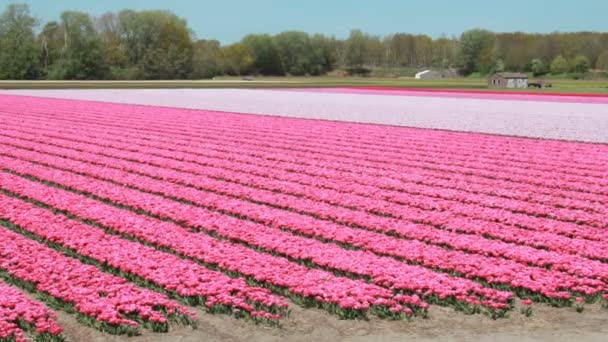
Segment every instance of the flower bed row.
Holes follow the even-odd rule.
[[[191,216],[184,216],[182,220],[197,226],[203,225],[208,226],[210,230],[232,240],[238,240],[251,245],[304,261],[308,260],[322,266],[348,274],[354,274],[371,277],[373,282],[397,291],[415,292],[425,297],[436,297],[447,303],[452,300],[454,306],[465,309],[468,303],[471,307],[483,305],[499,313],[506,308],[511,295],[507,293],[485,288],[468,280],[455,278],[419,267],[406,265],[389,258],[381,258],[369,253],[344,250],[337,246],[295,236],[279,231],[221,215],[205,214],[204,210],[188,209],[186,205],[165,203],[163,206],[173,212],[179,213],[189,211]],[[3,180],[12,185],[1,187],[22,196],[43,202],[56,208],[69,211],[85,220],[95,220],[112,229],[164,246],[180,251],[178,244],[163,240],[159,242],[150,236],[151,232],[139,230],[124,231],[124,222],[139,222],[138,227],[146,227],[153,232],[161,229],[169,235],[183,240],[197,238],[200,234],[189,232],[177,226],[171,227],[165,223],[104,205],[98,203],[94,212],[63,204],[77,202],[92,208],[97,202],[90,199],[29,181],[16,179],[12,176],[1,175]],[[149,195],[142,194],[137,202],[137,192],[126,190],[123,194],[123,198],[131,200],[121,203],[133,205],[139,202],[152,203]],[[88,181],[97,189],[103,189],[103,182]],[[150,206],[137,205],[136,208],[149,209]]]
[[[139,324],[154,331],[165,332],[169,329],[169,321],[179,321],[191,324],[194,316],[188,309],[160,294],[144,289],[139,288],[121,278],[106,274],[93,266],[83,264],[76,259],[70,258],[41,244],[5,228],[8,223],[0,220],[0,242],[0,276],[13,283],[30,291],[39,293],[51,306],[75,313],[87,324],[101,330],[116,334],[139,334]]]
[[[585,239],[575,239],[565,236],[555,235],[553,231],[558,229],[547,224],[538,231],[523,229],[516,227],[506,227],[499,223],[483,221],[453,214],[449,211],[426,211],[399,204],[376,201],[360,196],[342,196],[342,201],[331,205],[323,201],[323,192],[305,191],[312,199],[283,195],[276,192],[287,193],[283,188],[267,186],[259,182],[254,183],[254,188],[236,183],[221,181],[209,177],[200,170],[192,169],[187,173],[173,170],[179,169],[180,163],[170,160],[164,160],[164,167],[157,167],[116,159],[116,157],[132,160],[137,157],[131,153],[126,157],[118,150],[106,152],[102,149],[73,150],[19,141],[19,144],[9,144],[84,161],[130,171],[177,183],[256,202],[286,209],[352,226],[364,227],[371,230],[386,231],[387,226],[397,230],[405,224],[400,219],[415,223],[423,223],[429,225],[428,229],[434,230],[436,226],[451,231],[488,236],[492,238],[566,253],[579,254],[602,260],[608,260],[608,246],[604,242],[608,236],[608,231],[599,231],[595,228],[563,229],[564,234],[576,237],[580,236],[599,241],[589,241]],[[212,174],[217,178],[224,180],[232,180],[238,177],[240,173],[227,171],[220,175]],[[154,158],[138,157],[137,162],[154,161]],[[460,206],[467,213],[475,210]],[[7,143],[1,136],[0,143]],[[196,178],[192,178],[192,173],[197,174]],[[340,197],[334,195],[335,202]],[[98,154],[88,153],[89,150]]]
[[[573,244],[572,239],[553,236],[555,232],[565,235],[603,241],[608,233],[591,227],[586,227],[529,216],[496,210],[485,210],[480,215],[479,208],[458,202],[440,201],[436,199],[417,200],[395,191],[393,202],[337,192],[329,189],[306,189],[300,186],[300,191],[294,195],[300,195],[304,193],[314,201],[293,198],[289,201],[281,201],[291,204],[298,201],[313,204],[309,205],[330,209],[316,211],[334,213],[340,211],[350,213],[346,209],[329,206],[321,202],[329,202],[333,205],[346,206],[374,214],[391,215],[396,218],[425,223],[434,226],[442,226],[445,221],[442,216],[452,220],[456,218],[460,223],[473,222],[472,229],[467,229],[466,224],[458,226],[452,225],[445,228],[467,233],[487,235],[494,238],[526,244],[542,248],[552,248],[544,244],[546,239],[553,240],[556,245],[574,253],[587,248],[581,248],[581,244],[586,244],[585,239]],[[132,152],[106,149],[92,145],[75,144],[72,148],[133,160],[150,163],[181,170],[200,175],[208,173],[209,168],[157,157],[142,157]],[[241,182],[255,187],[288,193],[298,187],[294,186],[284,189],[288,184],[279,181],[271,182],[244,176],[239,179],[240,173],[225,171],[221,173],[211,172],[212,176],[225,180]],[[528,229],[515,229],[520,232],[515,235],[509,233],[505,234],[503,226],[495,222],[500,220],[509,223],[527,223],[527,227],[534,227],[538,232]],[[445,212],[431,211],[434,215],[430,216],[424,211],[402,205],[415,206],[428,210],[432,210],[438,206]],[[451,203],[450,208],[462,217],[455,216],[446,208],[442,208],[442,203]],[[486,222],[479,222],[486,214],[490,216]],[[249,190],[244,187],[236,186],[241,192]],[[226,188],[232,185],[224,183],[221,187]],[[298,174],[303,179],[312,177]],[[373,218],[378,221],[387,218]],[[25,146],[33,147],[25,141]],[[368,224],[353,222],[363,226]],[[361,194],[366,188],[357,191]],[[593,255],[598,259],[603,256]],[[46,144],[54,144],[47,140]],[[339,215],[342,219],[347,216]],[[62,153],[69,153],[64,149]],[[484,229],[475,229],[479,226]],[[407,203],[394,203],[399,201]]]
[[[366,164],[366,160],[373,165],[379,162],[386,163],[385,167],[394,168],[398,171],[402,160],[409,160],[408,154],[401,156],[396,159],[391,159],[385,160],[376,154],[371,158],[368,152],[367,154],[353,155],[350,158],[355,160],[357,165],[362,165]],[[318,148],[314,148],[307,150],[302,147],[302,143],[296,143],[296,149],[305,152],[316,153],[320,157],[326,158],[330,157],[334,159],[342,156],[331,150],[319,153]],[[526,179],[532,182],[544,181],[547,177],[552,175],[549,173],[545,174],[543,179],[537,179],[529,175],[532,170],[526,170],[520,174],[512,172],[507,173],[508,177],[518,177],[519,180]],[[503,168],[492,170],[484,170],[484,168],[492,167],[492,164],[488,163],[478,163],[472,168],[490,177],[493,171],[503,171]],[[416,163],[423,159],[428,164],[438,164],[436,156],[432,155],[425,158],[421,156],[417,156],[407,163]],[[601,193],[601,185],[597,185],[592,182],[588,182],[585,184],[578,184],[584,188],[587,186]],[[569,186],[563,183],[563,178],[550,183],[552,187],[559,186],[563,188]],[[166,124],[162,129],[166,130],[166,132],[173,135],[178,134],[174,123],[170,130],[166,128]],[[466,164],[453,163],[452,167],[467,169]],[[251,139],[247,140],[250,145],[257,145],[259,138],[257,139]],[[269,144],[265,144],[270,148],[280,148],[276,146],[273,141]],[[182,135],[192,138],[195,134],[191,132]],[[238,134],[248,134],[246,131],[240,130]],[[284,139],[280,140],[280,144],[285,144]],[[449,165],[441,164],[442,168],[445,168]],[[140,125],[136,125],[140,129],[145,129]],[[213,125],[204,127],[210,129],[211,129]],[[573,185],[576,189],[576,180]],[[121,126],[115,124],[114,122],[112,126]],[[555,173],[553,173],[552,177],[555,177]],[[453,162],[451,158],[449,162]],[[404,164],[403,166],[409,166]],[[267,138],[268,134],[265,135]],[[321,146],[326,146],[326,144]]]
[[[26,333],[33,335],[34,339],[51,342],[59,342],[64,341],[62,334],[63,328],[58,325],[56,314],[40,303],[30,299],[18,290],[0,281],[0,341],[4,341],[27,342]]]
[[[342,159],[332,156],[330,160],[323,154],[317,151],[316,155],[312,156],[309,154],[297,154],[292,151],[290,155],[297,155],[302,157],[302,162],[306,164],[310,162],[315,162],[315,159],[321,158],[321,162],[324,164],[330,163],[335,160],[340,160]],[[461,174],[462,172],[458,171],[454,171],[442,164],[440,169],[436,166],[430,165],[422,165],[422,169],[426,172],[439,170],[442,174],[449,171],[452,173]],[[349,170],[357,170],[362,168],[359,160],[349,160],[345,160],[340,161],[347,166]],[[411,168],[412,163],[416,164],[420,167],[421,163],[417,160],[408,162],[408,165],[400,165],[396,170],[398,174],[404,168]],[[463,172],[469,176],[474,176],[483,180],[500,181],[500,179],[496,179],[496,177],[491,175],[482,177],[478,177],[470,172]],[[499,170],[499,172],[502,172],[501,177],[510,177],[512,173],[503,172]],[[279,150],[279,156],[280,156],[285,154],[287,150]],[[257,148],[250,153],[258,152],[260,148]],[[158,133],[153,135],[157,139],[163,137],[158,137]],[[277,147],[269,144],[270,148],[276,149]],[[225,142],[224,144],[234,145],[234,143]],[[247,146],[253,143],[247,140]],[[556,182],[562,184],[562,180],[556,180]],[[188,142],[188,146],[192,146],[192,142]],[[216,139],[221,137],[215,136],[211,136]],[[235,144],[242,147],[242,143]],[[172,137],[171,140],[180,140]],[[548,177],[552,174],[548,174],[543,179]],[[550,190],[555,191],[555,186]],[[205,143],[209,140],[205,141],[201,141],[201,143]],[[566,186],[561,186],[560,189],[564,188]],[[116,129],[113,125],[111,129]],[[420,172],[420,168],[417,168],[418,172]],[[369,168],[363,167],[364,170]],[[394,170],[390,173],[395,173]],[[580,194],[585,196],[585,193]]]
[[[352,180],[358,186],[376,186],[388,190],[395,190],[407,192],[416,196],[425,195],[434,196],[424,191],[433,190],[437,187],[456,190],[452,192],[443,191],[440,195],[444,196],[448,195],[447,199],[476,204],[492,208],[505,208],[516,213],[525,213],[535,215],[544,216],[567,221],[603,225],[603,205],[577,199],[570,194],[568,198],[558,197],[558,202],[554,203],[544,196],[536,195],[538,201],[532,202],[528,199],[535,189],[529,187],[525,189],[524,197],[519,199],[501,198],[490,190],[500,185],[499,189],[504,188],[510,191],[515,190],[519,191],[523,189],[511,189],[508,184],[501,184],[501,180],[496,180],[489,184],[487,179],[481,181],[486,184],[473,184],[475,192],[469,190],[470,177],[460,174],[452,175],[446,178],[446,172],[425,171],[420,175],[420,169],[410,168],[411,170],[400,168],[401,173],[398,177],[398,181],[386,179],[379,183],[377,178],[383,174],[362,175],[355,173]],[[154,137],[154,142],[129,138],[126,133],[122,132],[118,136],[106,135],[92,140],[82,140],[88,143],[95,142],[108,146],[117,146],[107,143],[112,143],[114,138],[125,142],[126,147],[132,149],[134,143],[143,144],[146,153],[192,161],[198,161],[201,153],[229,160],[236,158],[239,164],[248,162],[259,163],[261,158],[268,155],[256,150],[249,152],[243,149],[243,145],[234,144],[233,150],[225,144],[204,143],[198,148],[194,148],[189,145],[184,147],[188,152],[168,150],[162,150],[172,147],[160,144],[160,149],[153,147],[159,145],[160,137]],[[353,165],[347,165],[337,164],[334,171],[330,170],[332,166],[325,161],[317,168],[309,159],[294,164],[293,158],[276,155],[270,155],[272,164],[291,171],[297,171],[304,174],[309,174],[313,177],[322,177],[331,180],[338,176],[342,178],[346,175],[353,172]],[[78,135],[67,135],[63,134],[58,137],[62,139],[68,138],[83,139]],[[39,130],[31,133],[46,135],[50,133]],[[243,156],[244,153],[253,153],[254,157]],[[214,149],[219,149],[217,153],[209,152]],[[466,181],[466,185],[457,185]],[[492,185],[488,194],[488,185]]]
[[[307,234],[325,237],[359,246],[363,245],[367,248],[375,245],[374,251],[394,251],[402,250],[414,254],[409,254],[410,260],[415,261],[425,258],[425,264],[440,268],[461,271],[466,272],[467,276],[485,278],[491,282],[499,284],[511,284],[516,288],[520,288],[542,293],[547,297],[559,300],[570,297],[569,293],[561,290],[570,288],[575,291],[591,295],[601,292],[603,287],[603,282],[567,276],[558,272],[549,272],[540,268],[530,268],[523,265],[496,258],[490,258],[449,251],[444,249],[413,242],[409,246],[407,241],[396,240],[384,235],[374,235],[375,240],[368,241],[363,235],[357,233],[366,233],[360,230],[349,231],[345,226],[343,230],[333,230],[326,225],[310,225],[309,228],[298,228]],[[221,232],[223,225],[219,224],[209,227],[210,223],[219,219],[228,220],[220,215],[214,215],[204,210],[178,203],[172,203],[170,210],[163,211],[157,208],[168,206],[165,199],[154,196],[123,189],[121,193],[121,199],[108,199],[132,206],[137,203],[137,209],[141,208],[144,203],[143,209],[161,216],[184,220],[183,215],[173,214],[183,212],[196,213],[194,220],[188,223],[194,227],[201,226]],[[77,184],[77,189],[98,194],[104,183],[78,176],[63,173],[52,180],[62,184],[67,184],[66,180],[70,179],[70,184]],[[255,233],[251,239],[261,236],[263,226],[242,222],[249,228],[242,231],[235,231],[234,224],[230,229],[226,229],[223,234],[233,234],[234,238],[243,239],[241,235],[250,238],[255,228]],[[122,184],[129,183],[132,176],[124,174],[120,179]],[[36,177],[42,176],[43,167],[39,166],[36,173]],[[281,235],[276,232],[269,232],[269,239]],[[130,195],[135,198],[129,202],[125,202],[126,195]],[[246,203],[236,201],[235,206],[242,206]],[[269,221],[270,225],[272,220],[276,215],[269,214]],[[20,162],[9,163],[18,167]],[[167,184],[163,183],[165,188],[171,187]],[[26,165],[22,169],[27,172]],[[150,184],[158,181],[150,180]],[[418,252],[417,260],[414,252]],[[43,176],[44,180],[49,176]],[[77,182],[79,178],[83,179]]]
[[[86,220],[96,220],[116,232],[130,236],[160,248],[166,248],[178,254],[189,257],[228,272],[234,272],[276,290],[287,289],[286,294],[299,303],[309,306],[318,306],[346,318],[366,316],[368,310],[375,314],[396,318],[403,317],[406,311],[398,310],[401,306],[423,314],[427,306],[416,296],[396,295],[391,291],[362,281],[339,277],[322,270],[313,270],[281,258],[276,257],[225,241],[218,240],[203,234],[188,231],[175,225],[108,206],[82,196],[78,196],[31,181],[27,187],[15,177],[8,177],[2,172],[3,177],[16,193],[50,204],[55,208],[69,211]],[[122,197],[116,190],[130,192],[126,189],[105,186],[98,189]],[[183,211],[171,211],[175,214],[185,214],[184,219],[193,215]],[[147,200],[141,197],[140,201]],[[168,203],[161,207],[167,207]]]
[[[588,241],[577,239],[560,239],[548,233],[536,239],[543,242],[542,247],[549,246],[553,249],[562,250],[559,245],[550,242],[569,240],[562,244],[566,246],[565,254],[533,249],[497,241],[491,241],[474,235],[468,236],[420,225],[402,223],[394,220],[389,224],[383,222],[388,219],[381,217],[378,220],[367,224],[368,229],[392,234],[411,239],[416,239],[457,249],[487,255],[501,256],[527,264],[533,264],[541,267],[554,266],[558,269],[584,276],[593,276],[605,279],[606,270],[608,266],[569,254],[577,246],[586,246],[580,250],[589,255],[605,253],[606,247],[602,245],[595,247]],[[207,181],[202,177],[192,178],[174,171],[82,153],[73,151],[72,158],[80,158],[121,170],[128,170],[158,176],[166,180],[201,185],[207,188],[215,186],[216,192],[225,192],[231,189],[238,194],[234,197],[245,196],[267,202],[278,196],[277,205],[289,204],[288,208],[294,208],[294,203],[303,202],[298,198],[289,198],[282,201],[280,195],[270,192],[261,192],[255,189],[238,187],[234,184],[218,182],[213,180]],[[283,218],[276,222],[277,227],[284,227],[310,235],[304,227],[323,226],[325,232],[345,230],[351,235],[371,237],[377,240],[376,234],[369,234],[348,228],[334,225],[328,222],[319,221],[311,217],[302,217],[290,212],[286,213],[274,208],[264,208],[269,213],[275,213]],[[252,203],[244,204],[240,201],[208,193],[204,195],[214,204],[213,208],[242,216],[247,215],[263,222],[264,217],[254,214],[260,211],[260,206]],[[524,243],[526,238],[535,237],[531,232],[514,228],[499,227],[495,231],[495,235],[500,234],[509,240],[512,235]],[[337,215],[342,219],[348,218],[345,213],[341,215],[339,210],[331,208],[318,209],[319,203],[307,201],[302,207],[320,216]],[[462,230],[472,227],[478,231],[489,230],[487,226],[469,224],[461,219]],[[458,218],[447,217],[442,219],[451,222],[451,227],[457,227]],[[350,224],[358,221],[345,221]],[[247,192],[240,191],[246,188]],[[76,163],[76,167],[82,164]]]
[[[355,169],[360,168],[359,162],[355,160],[350,162],[351,163],[353,168]],[[316,158],[323,158],[323,154],[319,154],[315,157],[311,157],[309,154],[309,157],[304,161],[309,160],[313,160]],[[117,129],[116,124],[112,122],[110,125],[106,125],[112,127],[112,129]],[[504,172],[503,176],[508,177],[511,175],[509,174]],[[158,133],[152,133],[153,136],[158,136]],[[92,125],[97,125],[99,124],[96,120],[94,124]],[[271,146],[274,148],[280,148],[280,146]],[[137,127],[139,133],[139,125]],[[172,137],[172,139],[176,139],[176,137]],[[332,159],[336,159],[336,157],[332,157]],[[444,171],[445,170],[445,166],[443,166]],[[493,178],[490,175],[491,179]],[[180,140],[179,138],[176,140]],[[186,138],[182,138],[182,140],[184,139]],[[192,145],[192,141],[190,144]],[[405,165],[402,167],[406,167]],[[252,142],[247,142],[250,143]],[[547,174],[550,175],[552,174]]]
[[[383,127],[379,129],[374,126],[354,126],[365,130],[367,134],[350,134],[344,138],[344,133],[351,133],[340,129],[349,124],[341,124],[337,125],[325,121],[322,126],[315,122],[314,127],[314,133],[308,133],[311,127],[309,122],[301,120],[295,120],[260,117],[253,118],[245,116],[232,114],[230,121],[222,122],[221,128],[235,128],[240,131],[244,125],[248,128],[247,132],[256,128],[262,131],[264,135],[281,134],[281,139],[298,138],[303,138],[308,141],[318,139],[330,140],[332,145],[341,146],[339,141],[346,140],[346,147],[356,146],[369,149],[378,146],[383,151],[392,150],[403,153],[403,146],[413,146],[425,148],[431,148],[435,147],[440,151],[450,153],[452,149],[461,153],[463,149],[476,149],[474,154],[488,153],[492,156],[496,156],[496,149],[491,150],[480,148],[478,144],[462,139],[463,135],[457,133],[425,131],[401,128],[396,130],[405,135],[391,134],[389,139],[387,135],[387,129]],[[214,124],[214,113],[187,110],[171,109],[169,114],[166,109],[160,110],[148,107],[145,113],[132,111],[137,110],[137,106],[120,105],[109,114],[106,107],[95,106],[93,102],[91,106],[85,107],[88,117],[95,119],[105,119],[109,116],[124,116],[123,122],[133,122],[135,126],[140,126],[143,121],[148,127],[156,123],[158,128],[165,129],[167,123],[171,123],[172,132],[180,130],[190,134],[200,132],[195,128],[203,123],[206,128],[209,123]],[[530,150],[538,153],[530,147],[536,147],[543,152],[553,151],[563,153],[569,149],[576,151],[577,155],[584,154],[584,147],[590,146],[559,143],[559,148],[550,148],[556,143],[550,141],[540,143],[523,139],[493,139],[489,136],[476,136],[477,140],[492,140],[490,144],[495,145],[501,151],[511,152],[510,154],[500,155],[501,159],[509,155],[524,155]],[[276,124],[270,129],[266,129],[266,123],[288,122],[280,131],[275,130]],[[70,112],[62,113],[64,118],[72,113],[79,102],[70,101]],[[31,115],[32,109],[45,109],[29,105],[28,108]],[[530,162],[524,158],[515,162]],[[450,136],[448,144],[445,139],[446,134]],[[525,145],[512,151],[513,147],[517,148],[518,144]],[[567,163],[572,161],[566,156]],[[414,132],[415,136],[407,136]],[[181,120],[175,120],[176,115]],[[323,134],[324,131],[333,134]],[[54,107],[54,114],[58,110]],[[363,144],[356,144],[359,140]],[[85,119],[80,115],[79,119]],[[148,119],[153,116],[153,120]]]
[[[190,305],[202,304],[212,313],[219,312],[273,323],[286,314],[287,303],[271,294],[269,290],[249,286],[243,278],[233,279],[219,272],[209,270],[191,261],[181,259],[140,244],[107,234],[101,230],[66,218],[17,199],[0,194],[0,219],[12,223],[21,230],[34,235],[43,241],[55,244],[70,252],[88,258],[98,265],[119,272],[121,276],[126,276],[148,286],[148,282],[161,289],[185,298]]]
[[[143,150],[148,154],[202,164],[231,164],[232,169],[253,168],[260,167],[264,172],[270,163],[275,168],[284,169],[289,173],[298,172],[296,181],[311,183],[318,186],[350,192],[364,191],[370,187],[376,191],[381,190],[376,196],[382,196],[390,200],[391,196],[404,192],[409,197],[429,197],[433,200],[446,199],[445,206],[464,202],[468,204],[478,205],[484,209],[493,208],[496,214],[489,219],[499,219],[510,224],[530,225],[527,219],[540,219],[530,215],[544,216],[567,221],[603,225],[603,204],[588,201],[575,198],[569,194],[568,198],[559,197],[555,198],[542,194],[532,195],[538,199],[532,202],[527,199],[536,189],[527,188],[520,199],[503,198],[483,189],[504,188],[503,193],[510,191],[519,191],[497,181],[489,184],[470,184],[470,181],[461,175],[453,175],[446,179],[427,174],[416,175],[416,169],[406,174],[407,180],[401,179],[397,181],[382,177],[380,182],[377,176],[355,174],[353,179],[345,179],[336,184],[336,177],[342,178],[352,171],[348,168],[331,172],[325,162],[321,167],[311,166],[309,162],[295,163],[289,158],[276,159],[265,161],[258,158],[243,156],[242,148],[238,147],[234,150],[224,148],[213,153],[213,146],[203,149],[205,155],[169,150],[165,147],[157,148],[144,145]],[[125,143],[116,143],[106,137],[81,140],[87,143],[95,142],[101,145],[127,149],[133,151],[137,140],[126,138],[121,136],[117,138]],[[50,135],[66,143],[65,139],[84,139],[78,136],[62,133],[62,135]],[[550,220],[553,225],[577,226],[566,222]],[[510,217],[502,218],[503,207],[511,211]],[[29,132],[38,135],[49,136],[48,132],[38,130]],[[554,200],[558,201],[550,205],[546,204]],[[287,174],[280,177],[289,177],[293,175]],[[473,192],[467,189],[473,187]],[[206,156],[211,155],[212,160]],[[71,146],[74,142],[68,142]],[[535,203],[539,201],[547,203]]]
[[[388,149],[370,151],[368,146],[362,148],[350,145],[341,145],[326,141],[328,138],[310,137],[305,140],[292,134],[275,130],[259,131],[259,127],[252,127],[244,130],[242,126],[228,130],[225,123],[217,124],[211,123],[206,125],[204,131],[191,131],[184,134],[188,139],[199,138],[193,141],[197,143],[207,141],[210,135],[216,134],[224,139],[239,142],[244,140],[254,142],[252,146],[268,147],[336,157],[354,159],[359,166],[363,165],[374,168],[399,170],[401,161],[413,161],[424,160],[432,164],[443,164],[466,167],[481,171],[499,172],[509,172],[523,177],[551,175],[567,182],[578,183],[592,185],[594,180],[604,183],[602,168],[598,169],[593,175],[583,175],[563,173],[558,165],[552,168],[544,166],[540,171],[532,167],[524,167],[514,162],[509,163],[498,159],[490,160],[479,158],[478,153],[474,154],[476,160],[472,161],[470,157],[474,152],[462,147],[456,154],[448,148],[429,149],[429,142],[413,140],[403,142],[398,153],[392,152]],[[166,126],[155,129],[167,134],[175,134],[175,128],[167,131]],[[326,149],[329,142],[333,148],[328,154]],[[548,164],[552,160],[543,160],[543,155],[536,156]]]

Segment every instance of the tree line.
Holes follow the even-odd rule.
[[[426,35],[398,33],[382,37],[371,35],[360,30],[352,30],[348,38],[341,39],[321,34],[310,34],[298,31],[287,31],[275,35],[263,34],[250,34],[237,43],[225,45],[216,40],[197,39],[185,20],[168,11],[143,11],[125,10],[94,17],[84,12],[64,11],[58,20],[42,24],[31,13],[27,4],[9,4],[0,16],[0,79],[74,79],[198,79],[224,75],[323,75],[335,69],[342,69],[352,74],[362,74],[379,68],[429,68],[458,70],[462,75],[485,74],[501,71],[531,72],[538,76],[549,73],[583,75],[591,69],[608,70],[608,33],[585,32],[540,34],[516,33],[496,33],[481,29],[465,31],[460,37],[443,37],[434,39]]]

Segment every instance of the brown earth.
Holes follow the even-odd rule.
[[[362,342],[383,341],[519,341],[608,341],[608,310],[597,305],[587,305],[583,313],[577,313],[574,308],[554,308],[543,305],[534,305],[534,313],[532,317],[525,317],[516,309],[512,310],[507,318],[495,320],[483,315],[465,315],[448,308],[433,306],[429,311],[429,319],[416,318],[409,322],[403,321],[389,321],[372,318],[368,321],[360,320],[341,320],[323,311],[312,309],[305,309],[292,305],[291,316],[278,328],[264,326],[222,315],[212,315],[197,309],[198,321],[198,329],[176,325],[169,333],[160,334],[144,331],[140,337],[126,337],[109,335],[84,326],[77,322],[74,316],[59,311],[59,323],[65,327],[65,335],[69,341],[96,342],[117,341],[126,342],[150,342],[170,341],[183,342],[206,341],[352,341]]]

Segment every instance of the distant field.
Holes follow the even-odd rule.
[[[372,86],[415,88],[477,89],[481,90],[488,89],[485,78],[470,78],[442,80],[416,80],[412,78],[383,78],[361,77],[257,77],[250,81],[244,81],[237,77],[224,77],[213,80],[146,81],[11,81],[0,81],[0,89],[68,89],[123,88],[253,88],[263,88],[316,87]],[[550,80],[554,87],[547,89],[526,89],[526,91],[545,92],[600,93],[608,94],[608,81],[558,80]],[[509,91],[519,91],[517,90],[505,90]]]

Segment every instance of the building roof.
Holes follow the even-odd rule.
[[[495,76],[498,76],[503,77],[508,79],[511,78],[526,78],[527,80],[528,76],[527,75],[523,73],[506,72],[502,72],[500,73],[496,73]]]
[[[426,70],[416,73],[416,76],[422,75],[428,73],[432,71],[430,70]]]

